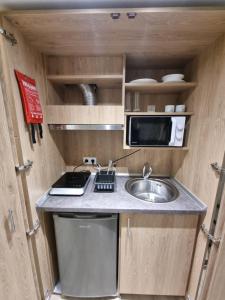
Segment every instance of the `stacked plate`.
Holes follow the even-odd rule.
[[[184,78],[184,74],[169,74],[167,75],[166,75],[161,78],[162,82],[166,83],[173,82],[185,82]],[[150,78],[141,78],[143,79],[138,79],[130,81],[130,83],[135,83],[139,84],[143,83],[144,84],[153,83],[157,83],[158,81],[154,79]]]
[[[184,82],[183,77],[184,79],[184,74],[170,74],[166,75],[161,78],[163,82]]]

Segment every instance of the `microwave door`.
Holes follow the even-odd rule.
[[[160,117],[136,116],[130,118],[129,125],[129,146],[141,146],[145,147],[150,146],[168,146],[171,139],[171,130],[172,126],[171,117]]]

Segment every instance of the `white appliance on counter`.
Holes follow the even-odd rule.
[[[182,147],[183,145],[186,117],[184,116],[139,116],[141,115],[134,116],[132,115],[127,117],[127,131],[126,142],[128,146],[135,147],[161,147]]]

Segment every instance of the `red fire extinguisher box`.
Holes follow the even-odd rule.
[[[21,96],[22,103],[24,111],[25,120],[28,125],[30,125],[31,129],[31,134],[32,144],[36,143],[35,132],[35,127],[38,127],[39,135],[40,138],[43,138],[43,134],[42,127],[41,123],[43,123],[43,115],[40,101],[37,89],[35,80],[23,74],[16,70],[15,69],[15,74],[17,79],[20,92]]]
[[[37,89],[35,80],[23,74],[16,70],[15,71],[15,72],[19,87],[24,111],[25,119],[28,125],[29,124],[41,124],[43,121],[43,115],[40,101]]]

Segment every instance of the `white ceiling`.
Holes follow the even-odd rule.
[[[165,6],[225,6],[225,0],[0,0],[0,10],[19,9],[53,9],[86,8],[105,8],[140,7],[151,7],[158,6],[156,7]]]

